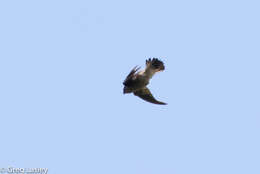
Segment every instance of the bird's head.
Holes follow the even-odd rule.
[[[123,88],[123,94],[130,93],[132,92],[132,90],[126,86]]]

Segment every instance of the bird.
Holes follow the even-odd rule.
[[[146,60],[146,67],[144,70],[140,71],[140,67],[136,66],[132,69],[123,82],[124,87],[123,90],[123,94],[133,93],[136,97],[137,96],[146,101],[155,104],[164,105],[168,104],[155,99],[150,91],[147,87],[151,78],[152,78],[155,73],[166,70],[163,62],[157,58],[150,58]]]

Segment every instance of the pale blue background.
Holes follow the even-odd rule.
[[[51,174],[67,173],[110,174],[260,174],[260,84],[259,80],[260,70],[260,6],[259,1],[232,1],[222,0],[210,1],[194,0],[174,1],[144,1],[134,0],[128,1],[104,0],[90,1],[16,0],[0,1],[0,75],[1,83],[0,98],[1,132],[0,167],[37,167],[48,168]],[[149,87],[157,99],[169,103],[166,107],[147,103],[132,95],[122,95],[123,79],[136,64],[144,67],[145,59],[150,57],[157,57],[163,60],[166,67],[165,71],[154,76]]]

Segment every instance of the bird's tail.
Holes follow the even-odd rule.
[[[152,67],[152,68],[157,70],[160,71],[164,70],[165,68],[164,63],[160,60],[157,58],[152,58],[154,59],[148,58],[150,59],[146,60],[146,67]]]

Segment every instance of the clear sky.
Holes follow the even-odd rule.
[[[133,0],[129,1],[103,0],[75,0],[71,1],[61,0],[8,0],[0,2],[0,116],[1,120],[0,133],[1,142],[0,157],[0,168],[14,167],[27,168],[49,168],[49,173],[56,174],[63,173],[108,174],[260,174],[260,169],[260,53],[260,44],[259,1],[245,0],[219,0],[213,1],[197,0],[172,1],[168,0],[148,1]],[[154,76],[150,83],[149,88],[157,99],[169,104],[165,106],[150,104],[132,95],[123,95],[123,80],[132,68],[137,65],[144,67],[145,60],[150,57],[157,57],[164,61],[166,70]]]

